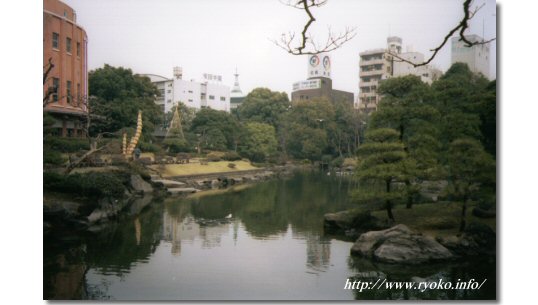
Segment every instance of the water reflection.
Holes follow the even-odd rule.
[[[155,203],[138,216],[111,224],[101,231],[83,236],[81,243],[87,251],[76,259],[63,265],[69,266],[75,283],[77,266],[83,267],[81,291],[75,291],[60,280],[52,281],[44,288],[53,291],[64,289],[69,292],[49,294],[51,298],[69,295],[76,298],[131,300],[308,300],[324,300],[386,298],[412,298],[421,296],[389,294],[393,292],[378,292],[366,294],[343,289],[346,279],[366,271],[381,271],[392,278],[427,277],[439,273],[441,269],[414,268],[409,270],[376,265],[369,261],[355,260],[349,256],[350,242],[333,239],[323,234],[323,214],[353,207],[348,201],[347,191],[350,186],[347,181],[316,174],[300,174],[290,179],[268,181],[238,192],[186,200],[171,199],[161,203]],[[460,276],[454,268],[446,271],[449,276]],[[53,260],[52,252],[45,255]],[[453,299],[462,297],[454,294]],[[431,297],[445,298],[440,295]]]
[[[358,291],[354,291],[355,299],[372,300],[405,300],[418,299],[447,300],[496,299],[496,277],[495,258],[478,257],[461,262],[453,262],[423,265],[417,266],[413,265],[407,266],[378,263],[365,259],[350,256],[348,260],[349,267],[356,272],[352,280],[375,281],[380,278],[390,281],[439,283],[439,281],[452,283],[465,282],[472,280],[481,282],[486,279],[485,283],[479,290],[463,289],[429,289],[422,291],[415,289],[377,289]]]

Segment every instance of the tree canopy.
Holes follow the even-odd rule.
[[[155,104],[155,98],[159,93],[154,84],[152,84],[149,78],[136,75],[130,69],[126,69],[122,67],[115,67],[105,64],[105,66],[89,72],[89,91],[92,97],[90,104],[90,111],[100,119],[94,121],[92,128],[99,132],[114,132],[126,127],[135,127],[136,125],[138,111],[142,109],[143,115],[143,133],[148,137],[153,131],[155,126],[161,123],[163,114],[158,105]]]
[[[272,125],[275,129],[279,127],[282,114],[286,112],[290,106],[288,95],[284,92],[275,92],[265,88],[256,88],[248,94],[243,102],[238,108],[239,118],[243,121],[250,121],[264,123]]]

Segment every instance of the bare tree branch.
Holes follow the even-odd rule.
[[[54,65],[52,61],[52,58],[49,58],[48,63],[42,68],[46,70],[45,71],[43,74],[43,85],[45,85],[47,78],[50,72],[54,67]]]
[[[55,66],[52,61],[52,58],[49,58],[48,63],[44,66],[43,67],[44,70],[43,75],[43,85],[44,87],[47,82],[48,78],[48,76],[54,67]],[[56,88],[49,86],[43,97],[43,108],[50,102],[50,98],[53,94],[57,92],[57,88]]]
[[[450,30],[448,34],[444,38],[441,44],[435,48],[430,50],[432,53],[429,59],[421,63],[417,63],[401,57],[397,54],[387,51],[387,54],[399,60],[399,61],[408,63],[415,67],[423,66],[428,64],[435,58],[437,54],[446,44],[451,37],[459,30],[459,41],[465,42],[465,47],[471,47],[477,45],[481,45],[489,43],[497,39],[493,38],[485,41],[480,41],[472,42],[468,40],[465,36],[465,31],[468,29],[469,25],[468,23],[475,15],[484,5],[477,7],[472,11],[470,9],[473,0],[465,0],[463,6],[464,16],[457,26]]]
[[[304,10],[309,18],[303,28],[299,42],[299,46],[292,48],[296,35],[291,32],[287,35],[283,33],[279,41],[275,40],[272,40],[273,43],[293,55],[309,55],[317,54],[334,50],[342,46],[346,42],[354,38],[356,34],[356,28],[352,28],[346,27],[345,31],[337,35],[334,34],[329,27],[328,33],[328,37],[325,45],[320,45],[316,44],[312,36],[308,32],[309,28],[316,20],[309,8],[322,6],[326,4],[328,0],[289,0],[285,2],[281,0],[280,2],[285,5],[295,8]]]

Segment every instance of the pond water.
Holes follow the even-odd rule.
[[[495,261],[488,259],[438,265],[403,267],[375,264],[369,261],[350,257],[349,252],[353,242],[325,235],[323,231],[323,217],[325,213],[339,211],[353,207],[347,194],[351,186],[345,179],[329,177],[318,173],[300,173],[290,178],[263,182],[241,191],[192,199],[168,199],[163,202],[155,202],[138,216],[112,223],[97,233],[87,233],[70,238],[62,238],[61,242],[54,238],[45,239],[44,268],[44,299],[176,300],[341,300],[364,299],[495,299]],[[489,279],[480,290],[434,290],[425,292],[388,290],[362,291],[343,289],[347,279],[367,271],[381,271],[391,280],[409,280],[412,276],[440,278],[448,280]]]

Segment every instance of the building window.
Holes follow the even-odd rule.
[[[77,50],[76,53],[77,51],[77,56],[80,57],[80,44],[78,41],[76,45],[77,46]]]
[[[171,99],[169,99],[168,98],[167,103],[171,103]]]
[[[54,32],[52,34],[52,48],[57,49],[59,49],[59,34]]]
[[[189,102],[193,102],[193,100],[192,99],[188,99]]]
[[[206,94],[205,93],[201,93],[200,98],[201,96],[202,101],[203,100],[206,98]]]
[[[167,94],[168,92],[170,95],[171,91],[172,90],[167,90]]]
[[[226,98],[222,96],[220,97],[220,101],[226,101]]]
[[[71,47],[71,38],[67,37],[66,38],[66,49],[67,53],[71,53],[72,48]]]
[[[64,17],[67,17],[67,10],[64,10]]]
[[[214,95],[209,95],[209,99],[212,100],[216,99],[215,98]]]
[[[57,102],[58,100],[58,95],[60,83],[59,78],[53,78],[53,92],[54,92],[52,96],[54,102]]]
[[[189,90],[188,93],[193,93],[193,91],[191,90]]]
[[[71,81],[67,81],[66,84],[66,90],[67,102],[70,103],[71,103],[72,99],[71,98]]]

